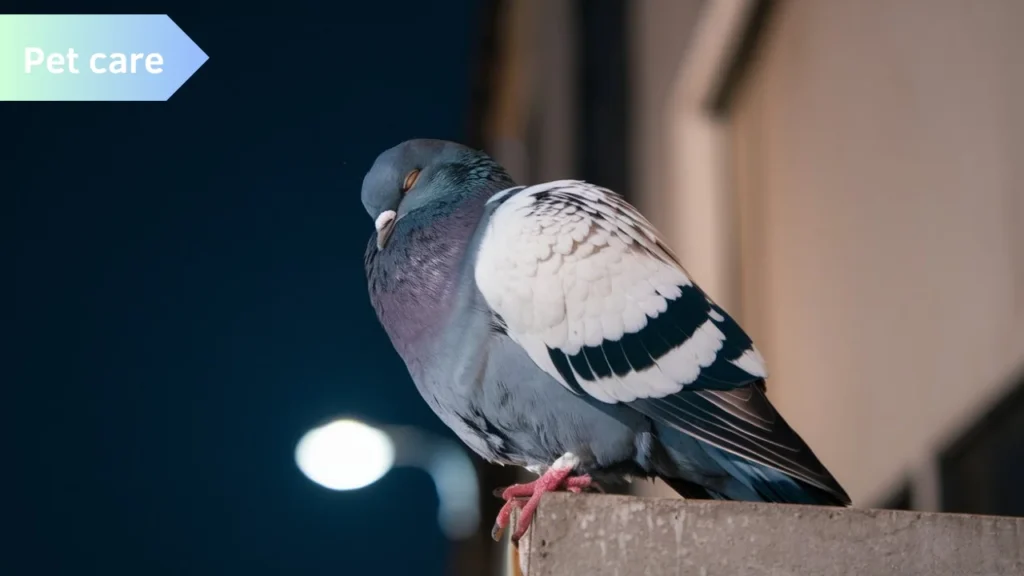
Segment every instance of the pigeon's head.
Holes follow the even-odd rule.
[[[502,168],[484,153],[453,142],[427,139],[417,139],[404,142],[381,153],[364,178],[361,193],[363,205],[375,223],[378,249],[383,249],[397,221],[412,211],[440,200],[451,200],[453,196],[463,196],[480,190],[482,185],[497,190],[511,185],[511,180]]]

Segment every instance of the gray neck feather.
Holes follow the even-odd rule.
[[[370,239],[365,261],[371,300],[379,318],[397,350],[407,363],[418,363],[417,354],[430,353],[433,347],[425,344],[439,341],[444,324],[441,320],[452,310],[466,281],[460,269],[465,265],[467,252],[480,221],[489,192],[483,190],[448,203],[439,202],[408,214],[398,222],[389,242],[383,251],[377,251],[374,238]]]

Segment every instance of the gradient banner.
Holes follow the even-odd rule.
[[[167,15],[0,15],[0,101],[165,101],[177,91],[209,58]]]

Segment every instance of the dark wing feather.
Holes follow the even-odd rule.
[[[785,421],[765,396],[762,386],[752,385],[741,389],[685,391],[666,397],[637,400],[630,405],[640,412],[720,449],[777,470],[834,495],[840,500],[849,502],[849,498],[838,483],[799,436]]]

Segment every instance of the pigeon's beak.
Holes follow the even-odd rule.
[[[377,234],[377,244],[378,250],[382,250],[385,246],[392,232],[398,216],[394,210],[386,210],[379,215],[375,222],[375,226]]]

